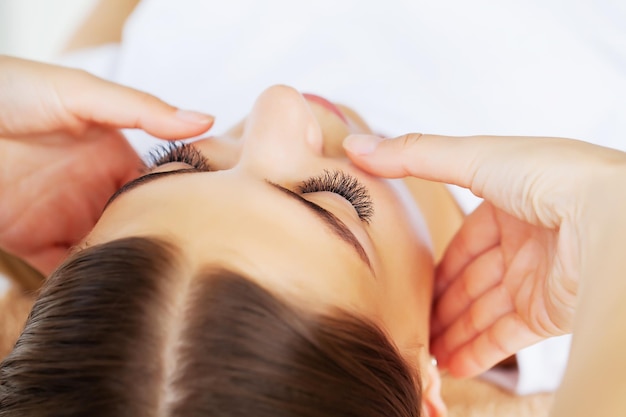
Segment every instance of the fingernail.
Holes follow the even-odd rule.
[[[343,145],[346,150],[353,154],[360,155],[366,155],[372,153],[376,148],[380,142],[384,140],[383,138],[377,136],[371,135],[350,135],[344,140]]]
[[[205,125],[210,123],[214,121],[214,117],[206,114],[194,111],[184,110],[179,109],[176,113],[176,117],[180,120],[191,123],[201,124]]]

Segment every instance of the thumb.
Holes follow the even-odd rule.
[[[486,153],[491,147],[483,139],[430,135],[418,133],[410,133],[394,138],[386,139],[371,135],[352,135],[347,137],[343,144],[348,156],[357,166],[375,175],[391,178],[410,176],[458,185],[469,189],[477,169],[486,160],[490,159]]]
[[[485,198],[516,217],[535,223],[537,219],[536,206],[532,203],[542,202],[542,206],[552,213],[560,213],[570,209],[580,190],[589,185],[597,169],[615,160],[623,161],[626,154],[573,139],[533,137],[506,137],[488,136],[454,137],[412,133],[390,139],[371,136],[355,135],[347,137],[344,142],[346,152],[355,165],[375,175],[394,178],[408,176],[457,185],[471,190],[475,195]],[[553,216],[539,215],[542,224],[553,224],[555,220]]]
[[[190,137],[200,134],[208,130],[212,125],[214,120],[212,116],[196,112],[181,110],[164,102],[153,95],[101,79],[85,72],[77,71],[77,76],[70,80],[65,77],[57,84],[58,94],[69,113],[81,121],[100,124],[118,128],[140,128],[154,136],[166,139],[172,139]]]

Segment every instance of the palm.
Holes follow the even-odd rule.
[[[576,288],[563,286],[563,282],[577,282],[573,277],[564,280],[564,271],[570,270],[575,259],[573,245],[563,244],[564,238],[557,231],[526,223],[485,202],[467,220],[467,228],[473,232],[468,237],[455,239],[441,265],[433,319],[433,351],[455,374],[468,375],[480,372],[524,347],[550,336],[562,334],[571,329],[571,315],[565,313],[573,310]]]
[[[554,283],[562,281],[553,278],[562,275],[559,265],[564,261],[558,257],[564,248],[558,248],[558,232],[523,222],[498,209],[491,206],[501,230],[501,240],[500,247],[502,252],[504,275],[502,279],[502,283],[511,298],[511,304],[513,309],[527,328],[542,338],[565,333],[569,328],[571,323],[564,322],[559,312],[563,306],[557,305],[559,298],[568,298],[563,288],[555,288]]]
[[[43,272],[48,274],[61,261],[71,247],[80,241],[96,222],[109,196],[124,182],[136,175],[139,161],[135,153],[117,132],[111,129],[91,128],[79,139],[62,133],[17,140],[2,140],[3,173],[0,179],[0,246],[24,259]]]

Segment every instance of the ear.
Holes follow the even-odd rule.
[[[443,417],[447,416],[447,408],[444,403],[441,396],[441,378],[435,361],[428,361],[427,365],[422,367],[422,405],[425,417]]]

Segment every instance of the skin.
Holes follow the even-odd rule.
[[[4,56],[0,56],[0,167],[0,248],[24,260],[44,274],[49,274],[66,257],[68,249],[76,245],[94,225],[108,198],[120,185],[137,175],[139,158],[117,129],[122,128],[140,128],[160,138],[188,137],[204,133],[212,124],[212,117],[194,112],[182,111],[148,94],[100,79],[82,71]]]
[[[456,376],[469,377],[477,375],[518,350],[549,337],[571,332],[580,278],[583,237],[581,233],[583,193],[601,183],[604,172],[613,166],[625,164],[623,153],[578,141],[556,138],[514,138],[480,137],[456,138],[418,134],[379,143],[371,153],[351,152],[351,157],[362,167],[380,175],[392,177],[408,174],[445,181],[469,188],[486,201],[468,216],[452,242],[438,267],[432,323],[433,350],[442,366]],[[453,158],[444,150],[453,148],[458,152]]]
[[[152,236],[168,239],[181,249],[183,266],[191,272],[216,263],[238,269],[259,284],[290,301],[315,311],[326,312],[338,307],[367,317],[381,326],[408,360],[421,368],[424,387],[425,406],[431,415],[442,415],[445,411],[439,396],[439,378],[431,364],[428,351],[430,311],[433,281],[433,259],[423,220],[403,184],[375,178],[354,167],[342,154],[341,142],[348,133],[371,133],[366,125],[348,111],[348,124],[324,107],[308,101],[294,89],[275,85],[261,94],[243,125],[237,126],[222,136],[197,141],[193,144],[209,159],[214,172],[195,172],[170,176],[146,183],[121,195],[110,204],[89,236],[86,244],[90,245],[130,236]],[[374,214],[369,224],[360,220],[355,210],[347,200],[331,192],[305,193],[304,198],[321,206],[343,221],[359,240],[371,262],[371,270],[352,247],[339,238],[297,201],[269,185],[267,180],[296,192],[300,182],[325,170],[341,170],[354,176],[369,190],[374,206]],[[157,172],[190,168],[180,162],[157,167]]]
[[[621,318],[626,317],[626,282],[623,278],[626,264],[623,252],[626,230],[626,197],[621,192],[626,174],[626,153],[571,139],[479,136],[462,138],[417,134],[408,134],[388,141],[373,137],[350,137],[344,142],[351,159],[369,172],[392,177],[411,175],[466,187],[485,199],[485,203],[468,217],[447,251],[437,270],[436,300],[433,317],[435,332],[434,350],[445,366],[455,375],[470,376],[484,370],[496,361],[526,345],[553,335],[573,332],[572,347],[567,370],[554,402],[551,416],[623,415],[626,411],[625,383],[626,363],[623,359],[626,339]]]

